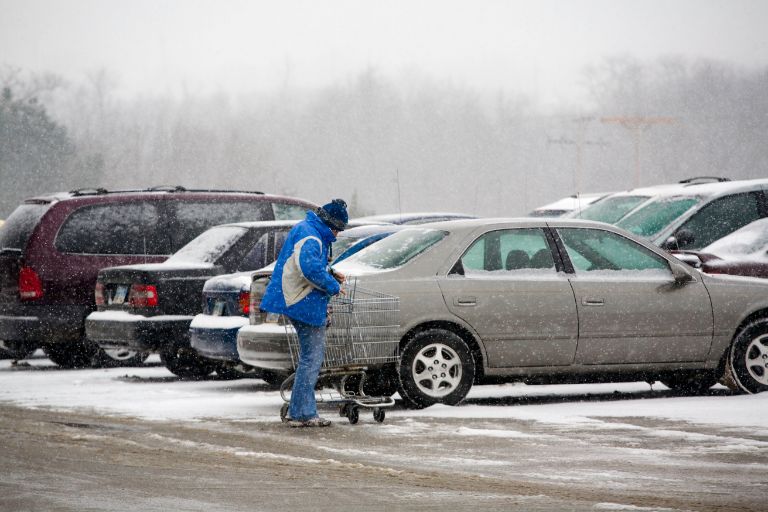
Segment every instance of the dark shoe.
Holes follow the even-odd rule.
[[[326,419],[317,417],[306,420],[294,420],[292,419],[287,422],[288,426],[293,427],[326,427],[331,426],[332,422]]]

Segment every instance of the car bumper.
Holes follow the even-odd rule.
[[[48,343],[55,343],[79,340],[82,336],[83,330],[83,320],[90,310],[86,305],[47,305],[25,304],[0,305],[0,339],[10,341]]]
[[[122,312],[104,311],[91,313],[85,320],[85,332],[87,337],[103,348],[126,348],[138,351],[155,351],[175,340],[187,338],[192,316],[178,315],[161,315],[149,317]]]
[[[241,327],[248,325],[248,318],[235,316],[229,317],[216,317],[209,315],[197,315],[192,321],[189,328],[191,347],[197,351],[201,356],[212,359],[237,363],[241,362],[237,350],[237,334]]]
[[[294,370],[286,333],[286,327],[270,323],[257,325],[247,325],[239,330],[237,336],[237,349],[240,359],[245,363],[254,367],[272,371],[278,373],[289,374]]]

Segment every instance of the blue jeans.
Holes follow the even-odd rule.
[[[310,325],[294,319],[290,319],[297,333],[299,342],[299,361],[296,370],[292,390],[288,416],[292,419],[302,421],[308,420],[317,416],[315,389],[324,356],[326,337],[326,327]]]

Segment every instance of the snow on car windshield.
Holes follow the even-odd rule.
[[[418,229],[414,228],[401,231],[390,236],[376,243],[345,260],[343,264],[360,265],[377,269],[392,269],[403,265],[447,236],[448,232],[431,229]]]
[[[685,197],[677,196],[662,198],[654,201],[631,213],[616,223],[616,225],[633,233],[644,237],[648,237],[658,233],[676,219],[699,202],[702,198],[690,196]]]
[[[167,260],[165,264],[184,263],[213,263],[238,241],[247,231],[245,228],[234,226],[222,226],[212,228],[204,232],[184,246]]]
[[[609,223],[615,223],[636,206],[650,198],[647,196],[623,196],[609,197],[595,203],[583,209],[574,216],[577,218],[598,221]]]
[[[768,219],[762,219],[751,223],[736,231],[714,242],[701,250],[702,252],[714,254],[725,259],[744,259],[745,257],[761,259],[768,259],[768,254],[766,254],[766,246],[768,246]]]

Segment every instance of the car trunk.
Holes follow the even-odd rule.
[[[0,303],[15,303],[20,302],[19,287],[19,276],[22,265],[22,252],[18,249],[6,249],[0,250]]]
[[[201,294],[205,281],[224,272],[223,267],[206,264],[189,264],[182,266],[176,266],[165,264],[152,264],[109,268],[100,272],[97,287],[101,286],[104,302],[98,309],[103,310],[121,310],[148,316],[161,315],[193,315],[202,312]]]

